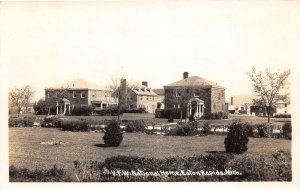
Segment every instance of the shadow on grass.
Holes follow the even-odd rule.
[[[206,151],[207,153],[214,154],[226,153],[226,151]]]
[[[94,144],[94,146],[99,147],[112,147],[106,144]]]
[[[111,148],[115,148],[124,147],[128,147],[126,145],[112,146],[110,146],[106,144],[94,144],[94,146],[98,147]]]

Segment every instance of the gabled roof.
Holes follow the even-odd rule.
[[[135,88],[131,88],[131,89],[135,94],[140,95],[146,95],[157,96],[157,94],[150,88],[143,85],[141,85]]]
[[[158,95],[165,95],[165,90],[163,89],[153,89],[154,92]]]
[[[192,76],[185,79],[180,80],[165,86],[166,87],[191,87],[195,86],[208,87],[212,87],[225,88],[215,83],[214,83],[208,80],[198,76]]]
[[[258,97],[254,95],[233,95],[232,97],[231,95],[232,101],[232,105],[240,105],[251,104],[253,103],[253,99],[257,99]]]
[[[70,82],[59,85],[53,86],[48,89],[59,89],[64,88],[72,90],[86,89],[95,90],[103,90],[107,91],[110,90],[106,87],[97,85],[86,81],[87,80],[82,79],[78,79]]]

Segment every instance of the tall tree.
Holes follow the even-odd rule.
[[[256,101],[261,103],[260,104],[266,109],[268,118],[268,122],[270,122],[270,117],[271,109],[275,107],[278,101],[286,99],[288,93],[283,90],[286,90],[289,85],[288,80],[290,74],[290,70],[289,69],[287,70],[275,72],[271,72],[269,68],[265,69],[265,71],[258,71],[254,68],[253,67],[251,72],[247,72],[247,74],[250,78],[251,84],[253,88],[253,92],[259,97]]]
[[[18,88],[17,87],[9,91],[9,107],[11,108],[16,107],[17,109],[18,117],[23,108],[26,112],[31,102],[35,92],[30,85],[25,85],[25,86]]]
[[[128,98],[129,97],[131,92],[130,89],[138,88],[139,85],[138,82],[134,82],[130,81],[130,82],[125,81],[126,83],[126,90],[123,89],[121,85],[121,81],[126,78],[123,76],[111,76],[111,79],[110,84],[108,87],[112,92],[112,96],[116,98],[118,98],[118,124],[120,120],[120,110],[127,107],[126,103]]]

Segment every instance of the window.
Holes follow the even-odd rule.
[[[220,100],[220,96],[221,96],[219,92],[218,94],[218,100]]]
[[[287,107],[287,104],[284,104],[285,107]]]
[[[50,98],[50,94],[51,93],[47,92],[47,97]]]
[[[92,97],[93,97],[97,96],[95,95],[95,91],[92,92]]]
[[[176,89],[176,97],[181,97],[182,94],[182,90],[180,89]]]
[[[86,93],[87,92],[83,91],[81,93],[81,98],[85,98],[86,97]]]
[[[143,96],[140,96],[140,100],[143,100]]]
[[[222,94],[222,96],[223,98],[225,93],[223,89]]]
[[[77,96],[76,91],[73,91],[73,95],[72,96],[73,98],[77,98]]]
[[[147,101],[149,98],[149,96],[147,96]]]
[[[198,89],[194,89],[194,97],[199,97],[200,95],[200,90]]]
[[[105,97],[107,97],[107,93],[105,93]]]
[[[180,104],[179,103],[177,107],[180,108]]]
[[[55,92],[55,98],[59,97],[58,96],[58,92]]]

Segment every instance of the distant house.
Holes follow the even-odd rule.
[[[201,77],[197,76],[191,76],[190,78],[188,72],[183,72],[183,79],[170,84],[164,86],[165,92],[165,108],[179,108],[184,107],[184,104],[187,104],[187,110],[188,116],[193,115],[197,118],[199,118],[205,113],[211,113],[224,112],[226,111],[225,104],[225,88],[219,85]]]
[[[133,88],[129,88],[126,82],[126,79],[122,79],[120,88],[121,94],[123,94],[123,98],[120,99],[120,103],[124,102],[125,105],[130,109],[134,109],[143,108],[149,113],[155,113],[155,109],[157,108],[158,96],[149,86],[148,88],[148,82],[143,80],[142,85],[139,85]],[[124,94],[127,94],[125,98]]]
[[[283,114],[283,115],[287,114],[291,114],[291,106],[289,101],[279,101],[276,105],[276,115],[278,115]]]
[[[253,95],[233,95],[235,96],[231,96],[229,107],[229,113],[236,114],[249,114],[250,116],[250,107],[251,107],[253,103],[253,99],[257,98],[257,96]]]
[[[153,89],[153,90],[158,96],[157,104],[157,108],[164,109],[165,107],[165,90],[163,89]]]
[[[60,85],[51,87],[45,89],[45,100],[52,102],[56,105],[56,114],[63,114],[70,113],[75,107],[92,106],[94,111],[100,110],[107,107],[111,105],[118,105],[118,99],[111,96],[113,92],[105,87],[96,85],[88,82],[82,79],[78,79],[80,80],[76,80]],[[60,95],[63,94],[63,98],[62,95]]]

